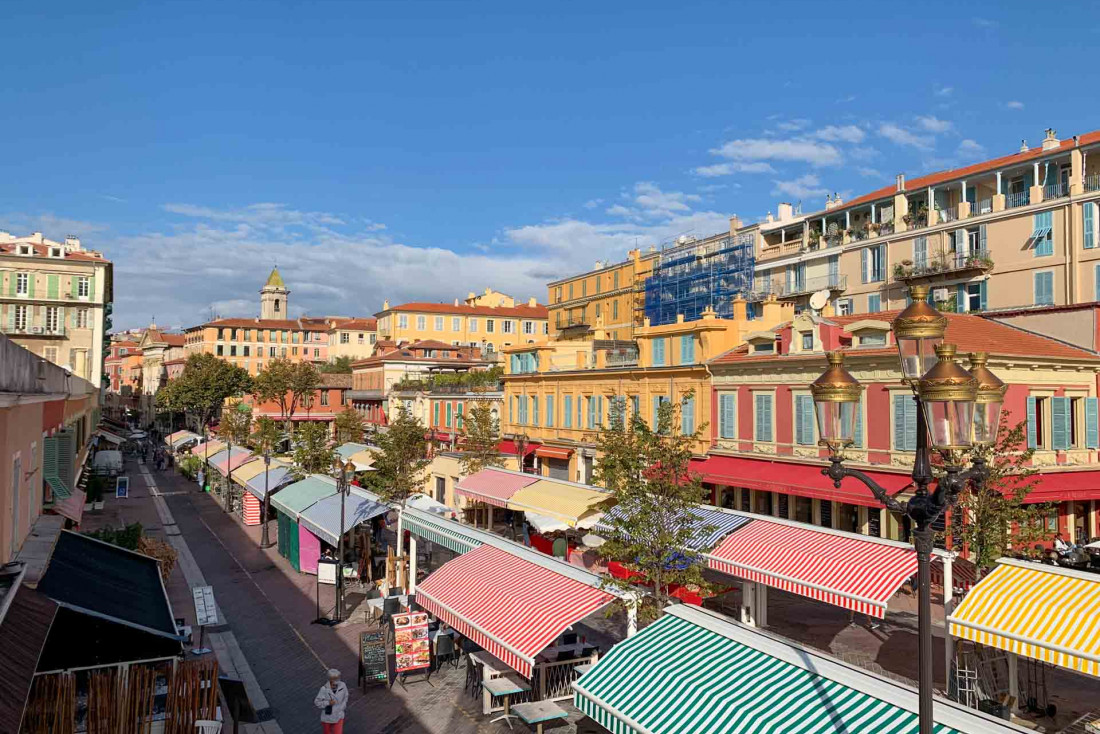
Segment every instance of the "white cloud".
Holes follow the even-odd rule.
[[[822,140],[832,142],[836,142],[859,143],[865,138],[865,133],[863,129],[855,125],[845,125],[841,126],[829,125],[818,130],[813,133],[813,137]]]
[[[27,235],[33,232],[43,232],[46,237],[58,241],[62,240],[68,235],[83,237],[105,232],[109,229],[107,225],[102,223],[57,216],[51,213],[32,215],[21,213],[9,213],[0,216],[0,220],[3,224],[0,228],[17,236]]]
[[[730,175],[736,173],[774,173],[775,169],[769,164],[765,162],[751,162],[745,163],[729,162],[697,167],[693,169],[693,173],[703,177],[714,177]]]
[[[931,115],[926,116],[918,116],[916,119],[918,127],[928,132],[936,134],[945,133],[953,129],[953,123],[943,120]]]
[[[882,123],[879,127],[878,131],[879,135],[899,145],[903,145],[925,150],[930,150],[933,146],[933,140],[929,137],[921,136],[914,133],[893,123]]]
[[[813,174],[806,174],[795,179],[786,181],[778,180],[772,181],[775,185],[772,194],[788,196],[797,199],[805,199],[816,196],[821,196],[831,193],[829,189],[821,186],[820,178]]]
[[[615,204],[605,211],[609,214],[630,219],[647,218],[652,219],[683,215],[691,211],[693,203],[701,201],[701,195],[675,191],[663,191],[654,182],[637,182],[631,191],[622,193],[623,199],[629,201],[631,205]]]
[[[786,121],[777,123],[776,127],[781,130],[787,132],[792,132],[804,129],[810,124],[810,120],[802,118],[797,118]]]
[[[595,209],[605,201],[601,198],[595,198],[587,201],[582,205],[586,209]]]
[[[856,170],[861,176],[868,177],[876,178],[880,178],[884,175],[878,170],[873,168],[867,167],[860,167]]]
[[[805,162],[816,166],[835,165],[842,161],[841,151],[830,143],[800,138],[785,140],[771,140],[759,139],[739,139],[726,142],[718,148],[710,150],[713,154],[737,161],[778,161]]]
[[[964,139],[959,143],[958,150],[958,154],[961,156],[977,156],[983,154],[985,151],[984,147],[976,141],[972,139]]]
[[[1005,103],[1005,107],[1009,109],[1016,110],[1023,110],[1025,106],[1023,102],[1016,100],[1012,100]]]
[[[955,87],[949,86],[943,86],[941,85],[934,88],[934,94],[937,96],[943,97],[950,96],[953,92]]]
[[[856,95],[847,95],[847,96],[839,98],[835,101],[839,104],[850,103],[857,99]]]

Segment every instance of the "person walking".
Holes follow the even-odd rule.
[[[320,718],[324,734],[342,734],[345,713],[348,697],[348,690],[346,685],[341,679],[341,672],[336,669],[329,669],[328,674],[328,683],[321,687],[314,701],[315,706],[322,711]]]

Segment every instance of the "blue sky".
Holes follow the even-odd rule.
[[[4,33],[0,230],[78,236],[116,262],[116,326],[196,324],[210,313],[255,316],[258,288],[276,260],[292,290],[292,307],[313,314],[368,314],[389,300],[448,300],[488,286],[545,300],[547,281],[685,232],[706,235],[727,227],[730,213],[753,222],[785,199],[820,208],[828,191],[856,195],[893,180],[1012,152],[1023,138],[1036,145],[1049,125],[1063,137],[1100,127],[1097,96],[1084,92],[1081,80],[1100,37],[1100,14],[1088,3],[1065,3],[1049,13],[1033,3],[755,3],[199,2],[184,3],[7,3],[0,12]]]

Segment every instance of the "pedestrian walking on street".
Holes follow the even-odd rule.
[[[340,671],[336,669],[329,669],[328,674],[329,682],[321,687],[314,701],[315,706],[322,711],[320,719],[323,727],[324,734],[342,734],[344,719],[348,696],[348,690],[346,685],[341,679]]]

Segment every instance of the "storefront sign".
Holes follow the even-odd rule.
[[[431,649],[428,634],[428,614],[422,613],[395,614],[393,618],[396,662],[396,672],[400,673],[430,667],[431,661]]]

